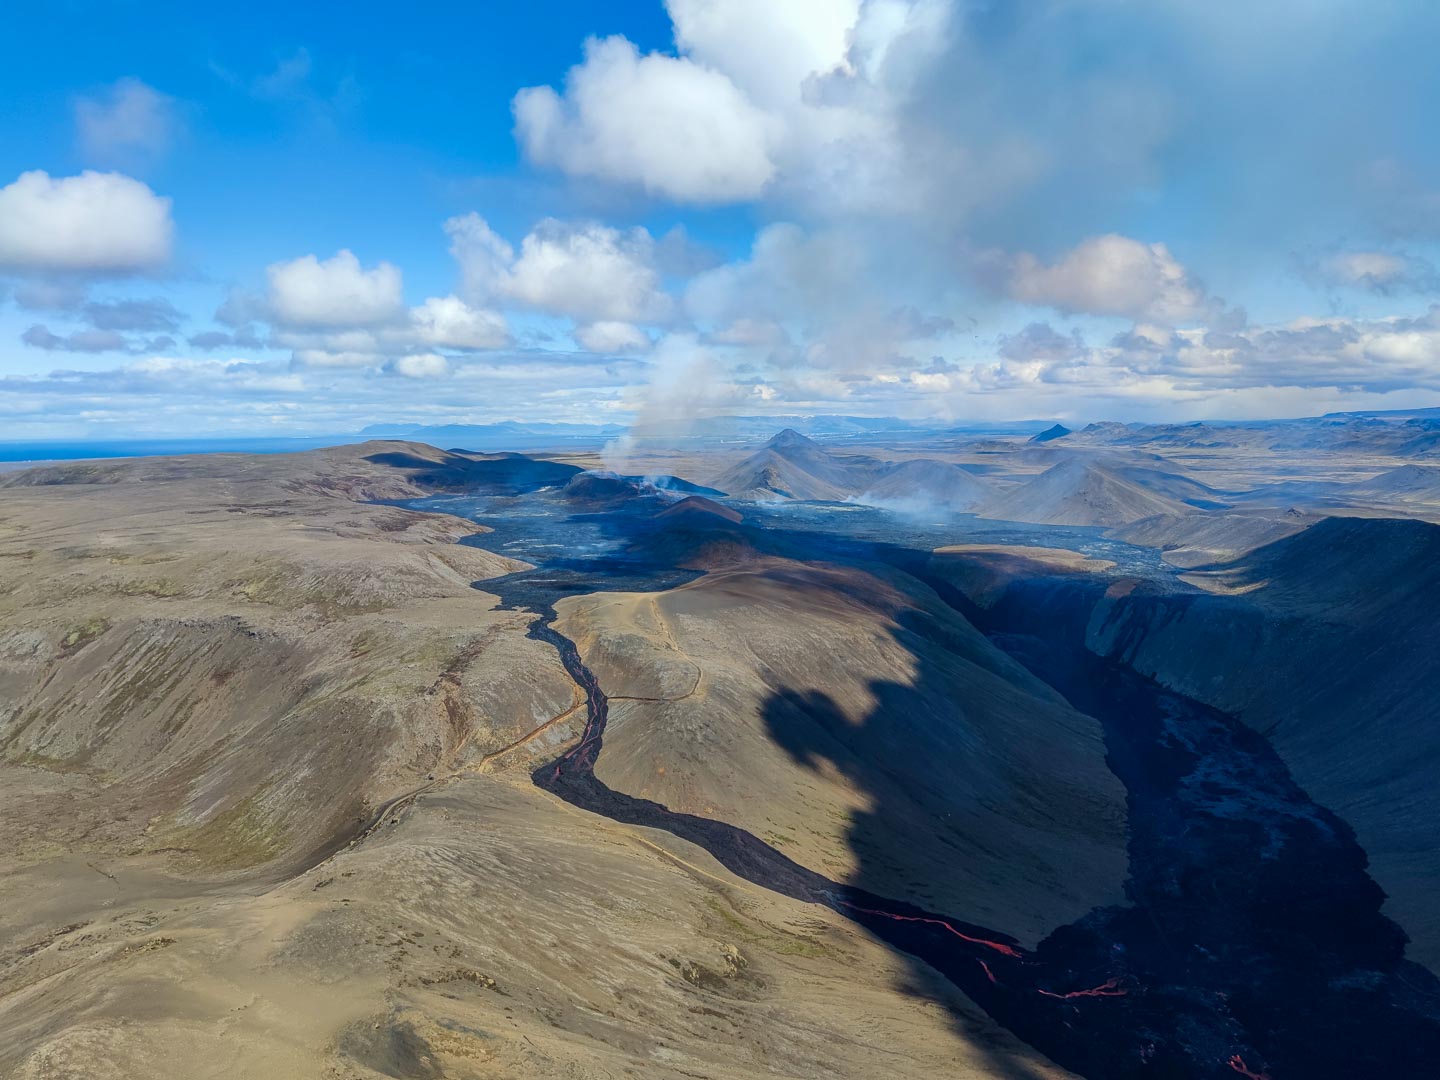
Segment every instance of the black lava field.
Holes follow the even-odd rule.
[[[1264,737],[1230,717],[1187,699],[1083,648],[1083,626],[1095,586],[1051,579],[1023,582],[990,611],[980,611],[926,570],[932,546],[957,540],[953,521],[941,536],[879,513],[807,506],[751,515],[746,531],[762,550],[834,561],[883,562],[925,581],[1001,647],[1104,726],[1108,764],[1126,788],[1129,814],[1127,901],[1055,929],[1032,953],[1006,933],[829,881],[741,829],[610,790],[593,772],[605,740],[609,701],[573,645],[552,628],[554,599],[581,592],[667,589],[696,576],[637,556],[654,517],[636,507],[579,515],[545,491],[527,495],[430,499],[414,505],[481,517],[496,530],[475,542],[536,563],[536,569],[482,584],[508,605],[535,613],[531,636],[552,644],[587,700],[587,726],[578,744],[533,772],[534,783],[576,806],[620,822],[665,830],[704,849],[735,874],[759,886],[836,911],[944,975],[1002,1025],[1064,1067],[1092,1079],[1248,1077],[1252,1080],[1406,1080],[1435,1074],[1440,1058],[1440,979],[1404,957],[1405,933],[1381,913],[1383,893],[1366,872],[1367,859],[1347,824],[1309,799]],[[1168,575],[1153,553],[1103,539],[1094,531],[973,522],[969,543],[1038,542],[1112,559],[1134,574]]]

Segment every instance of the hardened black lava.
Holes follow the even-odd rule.
[[[1093,1080],[1235,1080],[1402,1080],[1440,1074],[1440,980],[1403,956],[1405,934],[1379,911],[1384,895],[1366,872],[1367,859],[1348,826],[1309,799],[1264,737],[1238,722],[1086,651],[1079,629],[1094,598],[1081,586],[1045,579],[1021,583],[994,609],[981,613],[928,571],[928,551],[831,535],[823,544],[826,561],[884,562],[922,579],[1024,664],[1104,726],[1109,764],[1126,788],[1129,812],[1127,904],[1099,909],[1053,932],[1032,952],[1006,934],[837,883],[799,865],[745,830],[612,791],[593,772],[604,741],[609,701],[571,642],[552,628],[553,610],[529,581],[556,566],[482,585],[538,613],[530,635],[553,645],[587,700],[587,728],[576,746],[532,773],[535,784],[575,805],[619,822],[661,829],[702,847],[735,874],[762,887],[834,910],[939,971],[1004,1026],[1063,1066]],[[817,534],[792,535],[765,529],[764,550],[817,553]],[[607,570],[637,588],[645,567],[622,559]],[[580,567],[567,582],[544,578],[543,592],[580,584]],[[664,588],[676,572],[661,569],[648,587]],[[621,535],[637,528],[620,516],[610,525]]]

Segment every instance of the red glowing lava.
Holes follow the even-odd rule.
[[[992,984],[999,985],[999,981],[989,966],[985,961],[977,958],[977,961],[983,970],[987,978]]]
[[[1128,991],[1120,986],[1120,980],[1116,978],[1111,978],[1101,985],[1088,989],[1074,991],[1066,993],[1057,993],[1042,989],[1036,991],[1041,995],[1052,998],[1063,1000],[1092,997],[1116,997],[1127,996]]]
[[[1007,956],[1018,958],[1022,955],[1016,948],[1005,944],[969,936],[961,932],[945,920],[934,918],[915,916],[906,916],[884,911],[863,908],[849,902],[840,900],[840,904],[862,913],[888,918],[896,921],[924,923],[941,926],[964,941],[990,948]]]
[[[1249,1069],[1241,1055],[1235,1054],[1226,1063],[1231,1069],[1250,1080],[1273,1080],[1266,1071],[1255,1072]]]

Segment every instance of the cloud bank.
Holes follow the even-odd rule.
[[[1440,8],[1406,0],[1370,5],[1276,1],[1244,17],[1201,0],[993,3],[929,0],[667,0],[672,41],[654,49],[613,34],[580,40],[552,76],[510,98],[528,202],[497,206],[499,187],[480,185],[436,208],[431,234],[398,251],[377,249],[363,231],[262,254],[219,306],[172,302],[161,283],[177,262],[170,199],[122,172],[25,173],[0,191],[0,262],[16,348],[85,369],[24,376],[11,392],[47,396],[53,407],[99,415],[104,392],[133,403],[142,392],[194,404],[203,386],[298,426],[378,408],[386,418],[661,417],[661,413],[836,411],[956,419],[983,417],[1131,418],[1311,412],[1351,406],[1439,404],[1440,151],[1422,104],[1440,92],[1427,44],[1440,32]],[[75,101],[76,130],[85,160],[174,152],[179,103],[130,78]],[[256,77],[223,76],[234,96],[312,114],[337,131],[362,103],[303,49]],[[336,412],[313,408],[328,393]]]

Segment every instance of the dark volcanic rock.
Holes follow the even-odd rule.
[[[1030,441],[1034,443],[1043,443],[1058,440],[1072,434],[1072,430],[1058,423],[1043,431],[1033,436]]]

